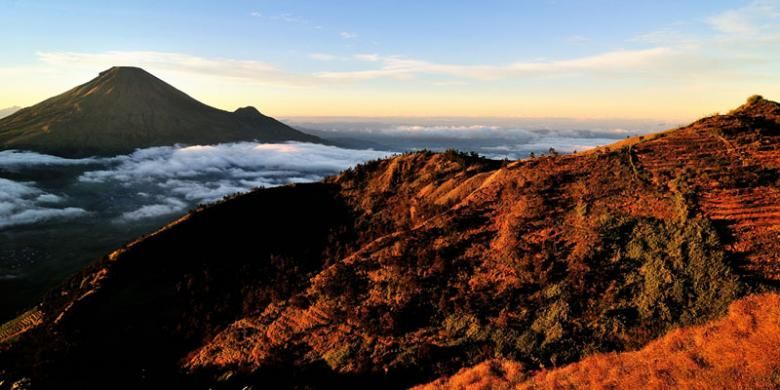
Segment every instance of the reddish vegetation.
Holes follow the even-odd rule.
[[[730,302],[758,288],[772,288],[780,276],[779,222],[775,208],[780,182],[780,105],[758,98],[729,115],[706,118],[687,127],[582,154],[547,157],[504,163],[458,153],[413,153],[365,164],[321,183],[256,191],[200,211],[114,254],[55,292],[40,307],[45,319],[0,353],[0,365],[17,377],[30,377],[34,383],[114,387],[118,377],[129,387],[163,383],[239,387],[247,384],[314,387],[358,385],[395,388],[426,382],[499,356],[535,370],[576,362],[594,353],[636,349],[676,327],[700,323],[724,314]],[[510,377],[517,367],[499,360],[481,367]]]
[[[481,363],[473,367],[462,369],[455,374],[448,378],[443,378],[428,384],[416,386],[412,390],[441,390],[445,389],[482,390],[505,389],[513,388],[524,382],[527,377],[527,372],[522,364],[506,359],[493,359]]]
[[[738,388],[745,389],[767,389],[780,387],[780,294],[765,294],[747,297],[732,304],[726,317],[701,326],[677,329],[635,352],[600,354],[589,357],[578,363],[561,368],[540,372],[529,379],[519,364],[509,361],[489,361],[459,372],[455,376],[416,388],[422,390],[449,389],[493,389],[506,388],[529,389],[636,389],[640,388],[657,389],[683,388],[688,389]]]

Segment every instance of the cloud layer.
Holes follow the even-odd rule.
[[[72,218],[87,214],[86,210],[76,207],[57,207],[65,200],[60,196],[44,192],[30,183],[17,182],[0,177],[0,229],[10,226],[28,224],[47,220]]]
[[[158,147],[139,150],[131,155],[116,157],[108,168],[83,173],[78,180],[84,183],[102,183],[143,190],[137,197],[146,203],[135,209],[126,211],[119,217],[123,220],[135,220],[179,212],[195,204],[215,201],[225,196],[259,187],[270,187],[293,183],[316,181],[366,160],[384,157],[389,153],[366,150],[353,150],[324,145],[301,143],[269,144],[247,143],[234,143],[207,146],[173,147]]]
[[[0,178],[0,228],[54,219],[72,218],[92,214],[97,218],[107,218],[119,222],[132,222],[180,213],[200,203],[209,203],[231,194],[243,192],[259,187],[270,187],[294,183],[317,181],[364,161],[384,157],[390,153],[370,150],[355,150],[317,144],[297,143],[269,144],[247,143],[233,143],[207,146],[177,146],[140,149],[133,154],[108,158],[68,159],[30,152],[14,151],[0,151],[0,171],[4,170],[18,176],[26,172],[36,178],[36,172],[51,172],[43,176],[72,175],[75,169],[74,182],[63,187],[55,194],[41,190],[32,180],[23,181]]]
[[[0,152],[0,167],[23,167],[37,165],[55,165],[59,166],[68,165],[82,165],[98,163],[107,159],[84,158],[80,159],[71,159],[32,152],[13,150],[4,150]]]

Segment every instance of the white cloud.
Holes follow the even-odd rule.
[[[63,198],[53,194],[49,194],[39,189],[30,183],[17,182],[0,177],[0,229],[16,225],[30,224],[46,220],[74,218],[87,214],[86,210],[75,207],[53,208],[50,204],[63,202]]]
[[[751,3],[744,7],[726,11],[708,18],[708,23],[717,31],[728,34],[738,34],[749,35],[764,32],[769,29],[776,29],[778,21],[780,20],[780,1],[776,0],[759,0]]]
[[[28,166],[33,165],[83,165],[96,163],[102,160],[93,158],[71,159],[25,151],[9,150],[0,151],[0,167]]]
[[[676,54],[674,50],[662,46],[650,49],[613,51],[595,55],[571,59],[527,62],[519,62],[501,66],[491,65],[462,65],[434,63],[411,58],[397,57],[371,57],[383,65],[379,69],[337,72],[322,72],[317,75],[323,79],[342,80],[366,80],[387,77],[404,79],[421,74],[436,74],[484,80],[492,80],[509,77],[577,72],[633,71],[661,62],[668,60]]]
[[[710,24],[718,31],[726,33],[752,33],[756,31],[756,29],[749,18],[744,14],[738,11],[730,11],[714,16],[709,19]]]
[[[354,58],[361,61],[372,62],[376,62],[380,60],[380,56],[377,54],[369,54],[365,53],[363,54],[356,54],[352,57]]]
[[[284,71],[266,62],[254,60],[243,60],[224,58],[209,58],[174,52],[140,51],[110,51],[99,53],[63,52],[37,52],[39,59],[45,63],[59,67],[70,67],[86,69],[104,69],[118,65],[138,66],[153,72],[166,71],[186,73],[212,77],[248,80],[260,83],[282,85],[297,86],[317,84],[322,82],[314,77],[303,74],[296,74]]]
[[[135,210],[123,213],[120,217],[120,221],[136,221],[144,219],[158,217],[178,213],[184,210],[188,207],[188,204],[176,198],[171,197],[164,199],[164,203],[148,205],[145,205]]]
[[[353,39],[357,38],[357,34],[349,32],[341,32],[340,35],[341,38],[346,40]]]
[[[333,55],[329,54],[321,53],[313,53],[309,55],[310,58],[319,61],[333,61],[337,59],[337,57]]]
[[[256,18],[261,18],[272,21],[279,21],[292,24],[297,24],[310,27],[321,30],[322,26],[313,23],[308,19],[297,16],[290,13],[283,13],[271,15],[267,15],[257,11],[252,11],[249,15]]]
[[[292,183],[320,181],[325,175],[334,174],[363,161],[384,157],[389,153],[367,150],[354,150],[316,144],[299,143],[263,144],[245,142],[205,146],[173,147],[157,147],[138,150],[133,154],[114,158],[107,168],[84,172],[79,179],[82,183],[103,183],[135,188],[131,193],[138,194],[141,188],[144,195],[138,197],[146,204],[122,214],[118,220],[131,221],[179,212],[194,204],[211,202],[231,194],[242,192],[258,187],[270,187]],[[148,201],[155,198],[154,204]]]

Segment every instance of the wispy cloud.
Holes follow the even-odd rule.
[[[533,75],[588,71],[593,72],[602,71],[635,70],[669,58],[675,55],[674,51],[668,48],[659,47],[649,49],[616,51],[572,59],[528,62],[519,62],[501,66],[491,65],[466,65],[435,63],[411,58],[395,57],[366,56],[360,59],[368,60],[380,63],[381,67],[375,69],[355,71],[333,72],[321,72],[317,76],[325,79],[358,81],[387,77],[401,79],[406,79],[421,74],[436,74],[484,80],[492,80],[515,76]]]
[[[579,44],[593,41],[590,37],[584,35],[578,34],[574,35],[572,35],[565,38],[565,41],[570,43]]]
[[[153,218],[172,214],[181,212],[187,209],[190,205],[176,198],[170,198],[164,198],[161,203],[141,206],[137,209],[123,213],[117,220],[122,221],[131,222],[149,218]]]
[[[305,18],[297,16],[291,13],[283,13],[267,15],[261,12],[257,11],[252,11],[249,15],[256,18],[261,18],[266,20],[282,22],[292,24],[297,24],[310,27],[321,30],[322,26],[312,22]]]
[[[59,196],[45,192],[31,184],[0,178],[0,229],[10,226],[28,224],[45,220],[74,218],[88,214],[85,209],[74,207],[57,207],[64,199]]]
[[[342,39],[348,40],[357,38],[357,34],[350,32],[342,32],[339,34]]]
[[[380,60],[380,56],[377,54],[371,54],[363,53],[361,54],[357,54],[353,55],[353,58],[362,61],[372,62],[376,62]]]
[[[254,60],[243,60],[224,58],[210,58],[172,52],[142,51],[109,51],[100,53],[66,52],[37,52],[38,56],[42,62],[59,67],[74,67],[92,69],[103,69],[118,65],[132,65],[142,67],[152,71],[168,71],[195,74],[203,76],[249,80],[261,83],[269,84],[295,86],[312,85],[320,82],[314,77],[304,74],[295,74],[280,69],[266,62]]]
[[[725,11],[719,14],[714,15],[707,19],[708,23],[717,31],[728,34],[756,34],[764,31],[768,28],[776,28],[779,20],[780,22],[780,1],[776,0],[760,0],[755,1],[744,7]]]
[[[312,59],[319,61],[333,61],[338,59],[338,57],[334,55],[323,53],[312,53],[308,56]]]
[[[32,152],[12,150],[4,150],[0,152],[0,168],[6,167],[11,168],[15,168],[23,166],[38,165],[60,166],[73,165],[85,165],[98,163],[100,160],[93,158],[72,159],[49,155]]]
[[[383,78],[408,79],[421,74],[429,74],[483,80],[493,80],[510,77],[581,72],[637,70],[674,56],[675,52],[669,48],[660,47],[651,49],[618,51],[571,59],[515,63],[503,66],[489,65],[467,65],[436,63],[417,59],[393,56],[387,57],[376,54],[357,54],[352,57],[362,62],[380,65],[373,69],[353,71],[328,71],[311,74],[298,74],[287,72],[263,61],[202,57],[179,53],[144,51],[113,51],[101,53],[57,52],[39,52],[38,56],[44,63],[52,65],[99,69],[121,64],[141,66],[150,70],[182,72],[212,77],[223,77],[250,80],[262,83],[288,85],[314,85],[328,82],[369,80]],[[332,61],[339,57],[322,53],[314,53],[309,56],[319,61]]]

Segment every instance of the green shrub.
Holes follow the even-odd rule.
[[[695,219],[680,223],[665,223],[659,222],[639,224],[632,233],[633,238],[627,245],[626,257],[641,264],[634,279],[638,282],[634,303],[643,321],[657,324],[663,328],[673,323],[688,324],[723,313],[730,302],[736,298],[739,292],[738,280],[726,263],[724,253],[721,248],[717,234],[709,221],[702,219]]]

